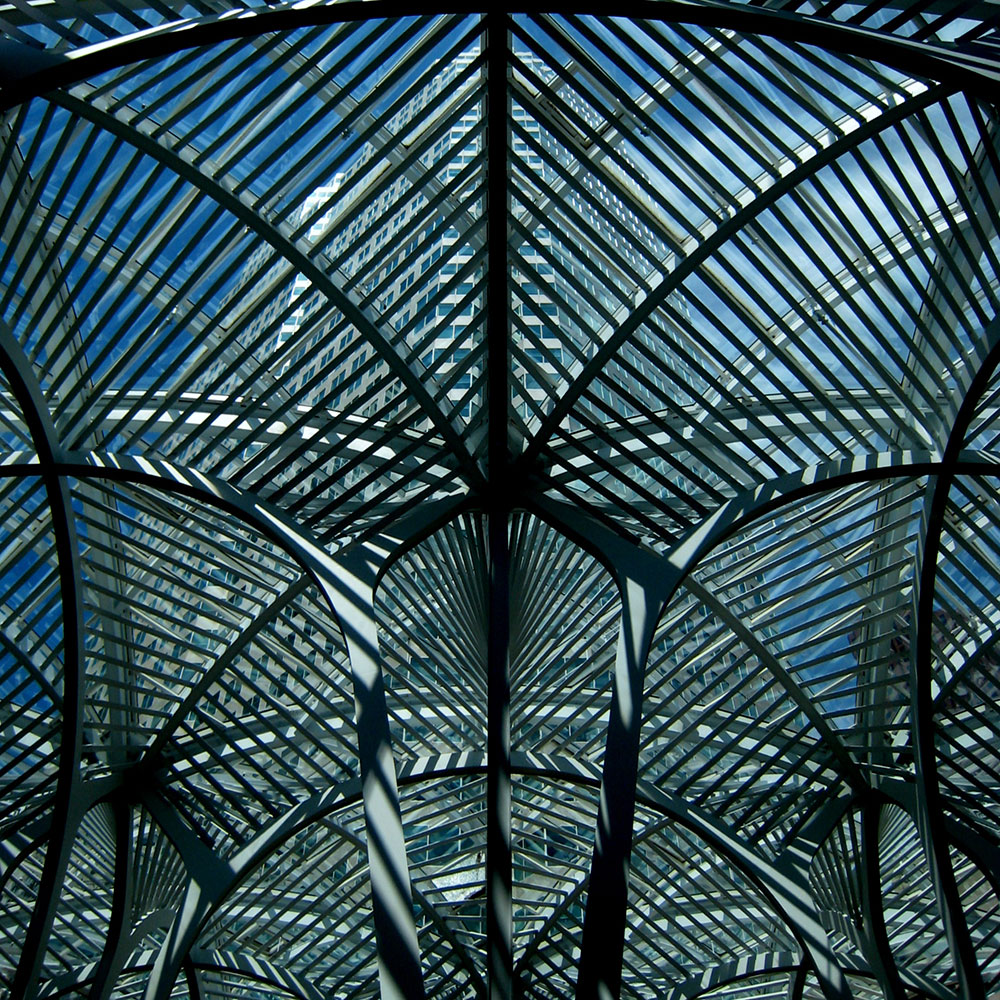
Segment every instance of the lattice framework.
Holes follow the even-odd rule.
[[[27,998],[486,997],[927,997],[984,1000],[1000,983],[1000,697],[997,446],[1000,149],[997,142],[998,14],[993,2],[655,0],[530,12],[346,2],[19,0],[0,6],[4,58],[0,76],[0,396],[3,622],[0,632],[0,993]]]

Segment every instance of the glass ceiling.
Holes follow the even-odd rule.
[[[688,0],[489,14],[348,0],[0,0],[0,588],[0,997],[223,1000],[354,998],[984,999],[1000,995],[1000,373],[1000,120],[1000,10],[992,0]]]

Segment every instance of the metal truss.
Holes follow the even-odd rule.
[[[990,1],[655,0],[493,11],[355,0],[14,0],[0,4],[0,518],[0,997],[176,1000],[670,997],[984,1000],[1000,991],[1000,319],[999,9]]]

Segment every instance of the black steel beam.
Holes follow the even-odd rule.
[[[268,33],[349,21],[445,13],[469,14],[469,7],[453,0],[405,6],[397,0],[348,0],[303,6],[290,4],[265,10],[244,10],[235,18],[232,11],[165,24],[68,53],[37,49],[6,39],[1,50],[4,68],[0,73],[0,110],[140,60],[163,58],[180,51]],[[961,46],[918,41],[863,26],[767,8],[723,3],[711,0],[628,0],[617,6],[605,3],[553,3],[543,8],[550,13],[628,17],[689,24],[763,35],[786,41],[821,46],[834,53],[875,60],[914,75],[947,80],[977,96],[995,101],[1000,72],[995,51],[975,43]],[[537,8],[514,8],[513,12],[535,13]]]
[[[114,990],[118,976],[132,952],[135,943],[132,938],[132,912],[134,887],[133,830],[132,806],[124,796],[118,796],[111,799],[111,806],[114,811],[115,835],[115,863],[112,905],[108,923],[108,932],[104,950],[96,971],[88,1000],[108,1000]]]
[[[485,106],[487,253],[486,337],[487,357],[486,386],[487,427],[486,486],[485,501],[488,523],[487,740],[487,791],[486,892],[487,985],[489,1000],[509,1000],[513,990],[509,639],[510,635],[510,578],[509,524],[512,500],[509,476],[510,331],[509,242],[509,86],[509,28],[507,15],[501,11],[485,16],[486,88]]]
[[[645,668],[655,628],[665,600],[662,594],[627,577],[620,584],[622,603],[620,630],[617,646],[595,841],[584,918],[576,996],[578,1000],[607,1000],[620,996],[624,944],[627,927],[628,899],[628,876],[631,859]]]

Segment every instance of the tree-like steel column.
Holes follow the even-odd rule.
[[[883,480],[905,475],[942,473],[942,466],[927,455],[902,452],[821,464],[787,476],[734,498],[667,556],[655,556],[635,547],[570,506],[540,497],[524,498],[527,505],[609,565],[628,566],[631,552],[648,556],[657,563],[659,580],[679,582],[703,554],[731,532],[786,504],[851,483]],[[69,453],[52,463],[60,475],[139,483],[198,500],[231,513],[288,548],[315,580],[319,561],[335,567],[334,559],[296,535],[280,516],[252,497],[207,476],[162,462],[93,453]],[[462,503],[450,498],[439,507],[396,523],[384,544],[395,552],[452,516]],[[819,981],[827,996],[842,996],[842,978],[823,952],[814,963]],[[952,459],[953,472],[977,474],[996,470],[992,463],[974,461],[959,452]],[[186,951],[174,928],[164,945],[175,957],[174,975],[179,971]],[[38,462],[10,463],[2,469],[5,476],[35,475],[41,470]],[[168,992],[173,979],[154,971],[147,996],[156,996],[156,981]],[[224,879],[207,876],[201,889],[214,896]],[[599,543],[603,534],[624,552],[617,562],[612,550],[603,551]],[[617,877],[627,886],[627,872],[620,868]],[[88,794],[84,809],[95,799]],[[387,559],[375,559],[384,569]],[[188,912],[180,922],[190,924]],[[339,575],[331,568],[330,581]]]
[[[37,902],[27,929],[11,989],[13,996],[31,996],[36,989],[79,822],[88,808],[81,790],[80,766],[82,737],[84,648],[83,643],[83,613],[78,543],[68,484],[59,471],[60,445],[44,396],[27,357],[6,324],[0,323],[0,365],[21,407],[33,441],[49,506],[60,582],[63,663],[62,722],[57,781],[51,816],[50,833],[37,895]]]
[[[508,475],[511,463],[508,444],[510,294],[508,278],[509,180],[509,31],[507,14],[495,11],[484,18],[486,62],[487,277],[486,324],[487,487],[488,547],[487,756],[486,933],[488,997],[492,1000],[509,1000],[513,990],[511,798],[509,642],[510,634],[509,521],[513,499]]]
[[[978,404],[1000,362],[1000,321],[995,320],[985,329],[979,349],[968,358],[964,386],[960,375],[959,388],[961,395],[937,474],[930,478],[923,514],[918,549],[918,573],[914,595],[916,634],[910,681],[914,754],[916,774],[916,820],[958,980],[959,995],[965,1000],[981,1000],[987,995],[951,861],[942,797],[938,783],[937,754],[934,737],[933,630],[937,567],[949,495],[958,471],[959,458]]]
[[[861,823],[861,860],[860,883],[863,921],[862,940],[864,953],[887,1000],[904,1000],[906,994],[893,955],[887,931],[882,903],[882,890],[879,851],[879,823],[881,812],[881,800],[869,795],[862,808]]]
[[[350,651],[357,705],[362,793],[368,827],[373,913],[378,944],[382,997],[421,1000],[424,996],[407,866],[371,600],[381,570],[401,541],[395,536],[383,539],[383,547],[371,542],[347,564],[342,564],[302,535],[280,515],[254,497],[204,475],[145,460],[116,460],[99,473],[109,479],[139,482],[212,503],[263,532],[297,559],[314,579],[341,623]],[[166,1000],[206,913],[233,886],[232,868],[192,836],[185,836],[182,823],[172,821],[167,808],[153,813],[175,844],[183,840],[187,849],[182,851],[191,879],[180,913],[157,958],[145,992],[146,1000]],[[30,995],[37,980],[76,826],[94,797],[79,781],[79,732],[64,754],[73,763],[64,770],[67,792],[58,802],[42,887],[49,902],[35,911],[16,981],[25,983],[17,995]],[[73,473],[57,445],[49,456],[41,455],[39,465],[65,488],[65,477]],[[441,516],[437,506],[429,506],[401,525],[419,533]],[[77,622],[71,616],[66,637],[79,642]],[[18,373],[11,363],[7,374],[14,383]],[[75,561],[67,558],[67,571],[72,574]],[[6,345],[8,361],[17,345]],[[74,585],[75,601],[79,602],[79,587]]]
[[[487,668],[488,680],[487,715],[487,835],[486,868],[488,995],[491,1000],[508,1000],[512,995],[513,958],[512,949],[512,872],[509,647],[509,549],[507,512],[498,506],[489,512],[489,585],[490,591]]]
[[[115,871],[112,906],[109,922],[109,931],[103,954],[96,970],[89,1000],[108,1000],[112,993],[118,976],[134,947],[131,923],[134,889],[133,869],[134,865],[133,821],[132,806],[126,797],[121,795],[111,798],[111,805],[114,811],[115,833]]]
[[[645,667],[657,623],[667,600],[684,575],[678,567],[627,541],[587,516],[574,518],[576,527],[570,523],[567,508],[542,498],[534,498],[540,514],[599,558],[615,577],[622,601],[593,855],[585,909],[577,985],[577,1000],[611,1000],[619,996],[627,914],[628,877],[638,774],[638,753]]]
[[[325,568],[317,574],[322,590],[338,616],[348,649],[354,683],[359,753],[373,911],[376,932],[381,993],[384,1000],[423,1000],[424,992],[404,839],[381,666],[374,603],[374,593],[380,567],[388,553],[377,553],[383,558],[373,563],[360,553],[334,575]]]
[[[628,872],[631,854],[645,668],[658,619],[673,581],[652,572],[647,560],[616,561],[620,574],[621,618],[612,683],[612,693],[592,865],[585,911],[577,989],[577,1000],[610,1000],[619,996],[627,915]]]
[[[620,994],[628,899],[628,883],[634,813],[638,787],[638,758],[644,672],[656,625],[667,601],[704,553],[741,525],[762,517],[771,508],[839,480],[879,474],[880,463],[835,463],[823,473],[806,469],[729,503],[665,557],[623,539],[598,522],[555,501],[537,495],[532,502],[538,513],[601,559],[616,577],[623,600],[592,866],[585,913],[577,990],[577,1000],[611,1000]],[[770,867],[735,838],[714,834],[710,839],[762,884],[798,938],[828,1000],[847,1000],[852,995],[818,920],[807,887],[807,877],[794,857]],[[680,822],[686,822],[692,811],[684,801],[650,790],[653,799],[667,805]],[[849,759],[844,764],[857,784],[856,768]]]

